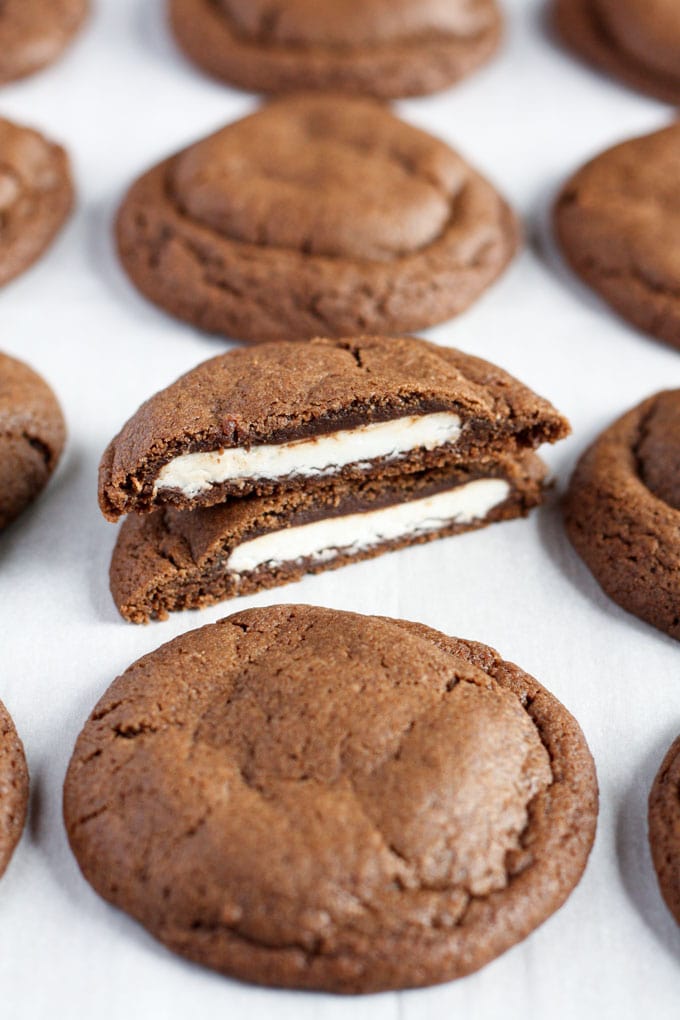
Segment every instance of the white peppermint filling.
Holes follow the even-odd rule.
[[[274,479],[291,476],[324,476],[350,464],[366,465],[377,458],[397,459],[416,449],[432,450],[456,441],[461,434],[461,420],[456,414],[441,412],[420,416],[411,416],[280,444],[266,444],[187,454],[175,458],[162,468],[155,483],[154,494],[162,489],[176,489],[191,498],[222,482],[247,478]]]
[[[508,497],[511,485],[503,479],[478,479],[450,490],[416,500],[371,511],[321,520],[264,534],[241,544],[232,551],[226,565],[228,571],[238,574],[251,572],[264,565],[275,565],[310,558],[318,562],[325,562],[339,555],[352,555],[391,540],[433,532],[453,523],[467,524],[481,519]]]

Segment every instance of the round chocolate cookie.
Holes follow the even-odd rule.
[[[2,155],[0,166],[0,221],[2,228],[0,235],[0,287],[21,273],[37,260],[55,237],[71,210],[74,196],[68,157],[63,148],[50,142],[36,131],[0,118],[0,151]]]
[[[680,348],[680,252],[677,241],[680,225],[680,122],[660,131],[617,145],[590,161],[566,183],[557,201],[554,214],[557,237],[573,269],[618,312],[639,328],[675,346]]]
[[[597,67],[622,80],[635,89],[675,105],[680,104],[680,6],[676,0],[554,0],[554,21],[559,35],[575,52]]]
[[[4,0],[0,6],[0,84],[27,76],[56,60],[82,25],[89,11],[89,0]]]
[[[0,352],[0,531],[14,520],[28,504],[32,502],[47,483],[60,457],[65,441],[65,426],[62,412],[54,394],[46,382],[24,363]]]
[[[501,33],[501,17],[495,0],[324,0],[209,0],[169,0],[172,29],[185,54],[207,72],[241,88],[270,93],[315,90],[371,95],[383,98],[426,94],[446,87],[478,68],[497,48]]]
[[[133,184],[117,217],[119,255],[131,279],[146,296],[176,316],[209,331],[249,341],[283,340],[416,331],[463,312],[500,273],[517,250],[519,229],[514,216],[497,191],[444,143],[398,120],[382,105],[372,100],[305,96],[278,100],[161,163]]]
[[[305,606],[276,606],[245,611],[171,641],[129,668],[100,700],[78,740],[65,781],[64,814],[71,846],[88,881],[103,897],[130,913],[171,949],[219,971],[258,983],[350,993],[426,985],[468,975],[526,936],[562,904],[581,877],[594,838],[598,787],[592,758],[576,721],[538,682],[485,646],[452,638],[417,624]]]
[[[568,534],[574,546],[606,593],[622,607],[680,640],[680,389],[654,395],[630,411],[608,428],[582,456],[572,477],[565,503],[565,519]]]
[[[680,736],[673,743],[667,753],[656,776],[649,795],[648,814],[648,831],[652,857],[662,895],[675,920],[680,924]]]
[[[0,701],[0,877],[5,872],[24,827],[28,803],[29,781],[23,746],[5,706]]]

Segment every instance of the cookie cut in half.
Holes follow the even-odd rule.
[[[674,105],[680,104],[680,7],[676,0],[554,0],[554,22],[559,35],[576,53],[595,66],[625,82],[633,88]]]
[[[680,736],[669,749],[656,776],[649,795],[648,814],[648,831],[652,859],[663,898],[674,918],[680,925]]]
[[[64,419],[58,402],[52,390],[42,378],[24,363],[0,352],[0,531],[10,523],[33,501],[46,485],[58,462],[63,449],[66,433]]]
[[[0,219],[2,230],[0,234],[0,287],[20,274],[36,261],[50,245],[66,220],[73,206],[74,194],[68,157],[63,148],[49,141],[36,131],[0,118]]]
[[[502,21],[496,0],[329,0],[218,0],[169,0],[169,14],[175,37],[189,58],[210,74],[240,88],[269,93],[320,90],[371,95],[384,98],[426,94],[443,89],[475,70],[493,54],[499,43]]]
[[[0,84],[24,77],[57,60],[80,28],[89,12],[90,6],[89,0],[4,0],[0,6]]]
[[[170,313],[204,330],[247,341],[298,340],[319,336],[351,336],[369,332],[402,333],[421,329],[461,313],[496,279],[518,249],[519,229],[513,213],[494,188],[443,142],[395,118],[384,105],[368,99],[298,96],[274,101],[152,168],[132,186],[119,210],[116,229],[120,258],[131,280],[145,296]]]
[[[564,437],[570,429],[565,419],[546,401],[497,366],[457,350],[445,348],[417,338],[368,336],[344,340],[316,339],[306,342],[233,349],[198,366],[142,405],[105,450],[99,472],[99,502],[103,513],[111,521],[128,512],[143,513],[164,505],[187,509],[220,503],[228,497],[306,488],[322,479],[362,480],[520,452]]]
[[[150,515],[130,515],[123,523],[111,560],[110,581],[113,598],[122,616],[135,624],[165,618],[170,611],[203,608],[216,602],[299,580],[303,575],[317,573],[381,555],[386,552],[477,529],[496,522],[524,516],[543,501],[546,468],[534,454],[516,458],[431,469],[400,476],[389,475],[361,482],[336,481],[312,488],[301,488],[275,496],[249,497],[194,511],[160,510]]]
[[[596,157],[575,174],[564,187],[556,203],[554,217],[558,240],[569,262],[576,272],[618,312],[637,327],[675,346],[680,348],[680,256],[676,239],[680,230],[680,122],[660,131],[622,143]]]
[[[654,395],[627,413],[607,429],[581,458],[571,480],[565,503],[565,519],[568,534],[575,548],[606,593],[623,608],[675,638],[680,640],[680,389]]]
[[[581,877],[593,840],[598,812],[595,767],[581,731],[569,712],[539,683],[486,646],[453,638],[417,624],[305,606],[276,606],[244,612],[175,639],[131,666],[104,694],[78,739],[65,781],[64,817],[71,846],[85,877],[102,896],[134,917],[173,951],[231,976],[264,984],[352,993],[421,986],[458,978],[479,968],[525,937],[562,905]]]
[[[18,736],[13,722],[2,702],[0,702],[0,877],[4,874],[23,831],[27,810],[29,790],[29,779],[23,746]]]

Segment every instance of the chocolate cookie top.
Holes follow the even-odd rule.
[[[265,92],[320,90],[367,94],[385,98],[428,93],[446,87],[474,70],[495,51],[500,37],[501,19],[496,0],[334,0],[320,4],[315,0],[170,0],[169,9],[174,34],[187,55],[208,73],[243,88]]]
[[[351,340],[316,339],[305,343],[269,344],[247,349],[234,349],[200,365],[143,404],[105,451],[100,468],[99,497],[103,514],[114,521],[121,513],[147,511],[163,503],[187,506],[214,504],[229,495],[269,491],[291,484],[285,477],[272,486],[255,477],[226,481],[185,497],[176,489],[156,486],[163,466],[188,453],[263,446],[351,433],[348,439],[355,447],[367,425],[447,412],[459,419],[458,434],[435,451],[438,460],[456,461],[538,446],[541,442],[558,440],[569,432],[568,422],[546,401],[498,367],[467,354],[414,338],[361,337]],[[410,469],[408,456],[397,459],[399,472]],[[411,470],[423,467],[422,457],[413,457]],[[386,468],[385,457],[377,462],[381,472]],[[338,461],[338,448],[330,454]]]
[[[565,42],[588,61],[621,79],[634,88],[675,105],[680,102],[680,8],[675,0],[555,0],[555,24]]]
[[[668,128],[615,146],[589,162],[566,183],[558,199],[555,210],[555,224],[558,238],[569,261],[578,274],[621,314],[640,328],[676,346],[680,346],[680,255],[677,244],[677,235],[680,228],[680,123],[675,123]]]
[[[321,334],[337,336],[416,330],[462,311],[499,274],[516,250],[518,229],[511,212],[493,188],[444,143],[394,118],[383,105],[364,99],[299,96],[273,102],[171,158],[144,175],[130,190],[118,214],[117,231],[120,256],[132,280],[146,296],[177,316],[203,328],[250,341],[304,339]]]
[[[571,480],[565,504],[565,520],[570,539],[602,587],[620,606],[680,640],[680,408],[680,389],[654,395],[626,414],[607,429],[581,458]]]
[[[680,736],[670,747],[656,776],[649,795],[648,814],[648,829],[651,852],[662,895],[675,920],[680,924]]]
[[[29,75],[56,60],[81,26],[89,11],[89,0],[3,0],[0,10],[0,84]]]
[[[594,835],[598,800],[594,767],[582,733],[573,718],[540,684],[484,646],[455,639],[415,624],[303,606],[276,606],[246,611],[176,639],[131,666],[99,702],[77,742],[65,782],[64,815],[71,845],[85,876],[100,894],[134,916],[173,950],[230,975],[266,984],[356,992],[424,985],[458,977],[475,970],[524,937],[564,902],[582,874]]]
[[[10,523],[38,494],[47,482],[57,464],[65,443],[65,426],[61,409],[53,392],[41,377],[24,363],[0,352],[0,530]]]
[[[29,781],[23,746],[18,736],[12,720],[4,705],[0,701],[0,877],[4,873],[23,831],[27,809],[29,788]]]
[[[63,148],[51,142],[35,131],[0,118],[0,150],[2,157],[0,168],[0,214],[2,225],[0,236],[0,285],[5,284],[34,263],[52,241],[71,210],[74,198],[68,158]]]

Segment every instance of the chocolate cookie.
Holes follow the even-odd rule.
[[[187,55],[207,72],[241,88],[270,93],[311,90],[321,90],[372,95],[383,98],[425,94],[447,87],[477,68],[497,49],[501,31],[501,17],[495,0],[347,0],[319,3],[313,0],[169,0],[170,20],[177,40]]]
[[[0,286],[17,276],[36,261],[53,240],[71,211],[74,196],[68,158],[63,148],[51,142],[35,131],[0,118],[0,150],[2,157],[0,170]]]
[[[680,389],[654,395],[623,416],[605,431],[581,458],[572,477],[565,505],[565,517],[568,534],[574,546],[606,593],[625,609],[680,640]]]
[[[89,11],[89,0],[4,0],[0,6],[0,84],[29,75],[56,60],[80,28]]]
[[[554,0],[554,20],[558,33],[575,52],[597,67],[629,84],[633,88],[675,105],[680,104],[680,8],[675,0]]]
[[[65,441],[65,425],[61,409],[53,392],[44,380],[24,363],[0,352],[0,531],[14,520],[28,504],[32,502],[47,483],[60,457]]]
[[[565,185],[555,206],[555,225],[558,239],[568,260],[577,273],[619,313],[641,329],[680,348],[680,259],[676,238],[680,229],[680,122],[665,129],[615,146],[586,164]]]
[[[64,817],[72,849],[86,878],[103,897],[132,915],[172,950],[222,972],[262,984],[353,993],[426,985],[468,975],[522,939],[560,906],[580,879],[593,841],[597,811],[597,786],[592,758],[576,721],[537,681],[484,645],[458,640],[416,624],[304,606],[275,606],[241,613],[178,638],[132,665],[100,700],[78,740],[64,784]]]
[[[28,802],[29,782],[24,750],[13,723],[4,705],[0,701],[0,877],[4,874],[24,828]]]
[[[648,816],[649,839],[653,862],[663,897],[675,919],[680,925],[680,737],[674,741],[666,755],[656,776],[649,795]]]
[[[339,477],[344,480],[400,474],[534,448],[546,441],[553,442],[568,434],[569,424],[551,405],[501,369],[475,357],[414,338],[362,337],[350,340],[323,340],[235,349],[202,364],[147,401],[129,421],[105,451],[100,468],[99,500],[102,511],[110,521],[132,511],[140,513],[168,504],[184,509],[212,505],[230,497],[307,487],[316,480]]]
[[[151,618],[164,619],[170,611],[201,608],[219,601],[299,580],[304,574],[317,573],[381,555],[386,552],[483,527],[488,524],[524,516],[542,501],[545,467],[534,454],[513,460],[487,461],[356,482],[341,480],[271,496],[234,499],[219,505],[192,511],[162,510],[146,516],[130,515],[122,525],[111,561],[110,578],[112,596],[122,616],[132,622],[147,623]]]
[[[464,311],[501,272],[518,248],[518,225],[508,206],[490,185],[444,143],[398,120],[382,104],[364,99],[300,96],[276,101],[159,164],[133,184],[118,213],[117,234],[120,257],[132,281],[147,297],[174,315],[208,331],[250,341],[287,340],[420,330]]]

